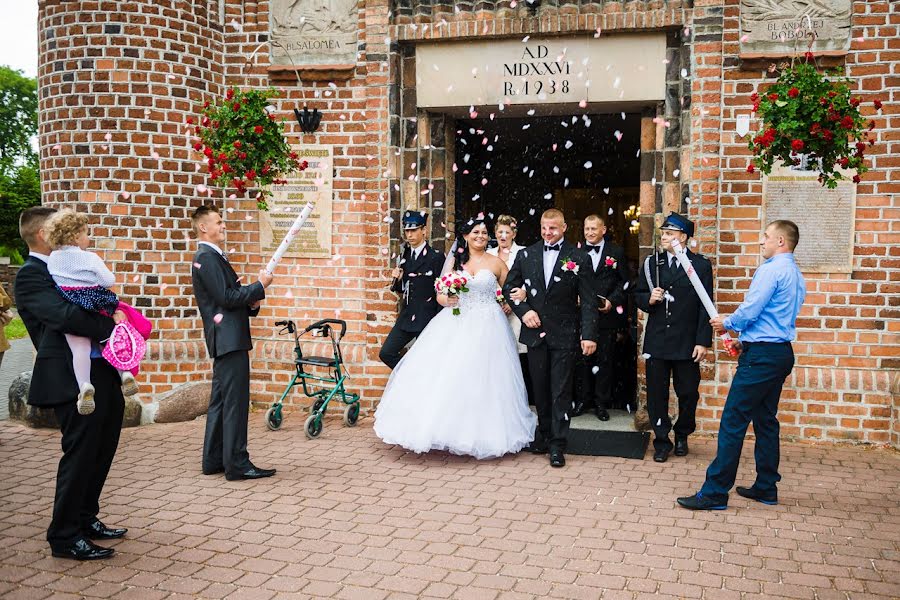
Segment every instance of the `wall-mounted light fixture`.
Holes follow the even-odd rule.
[[[301,129],[305,133],[314,133],[318,128],[322,118],[322,114],[316,108],[311,111],[305,106],[302,112],[295,108],[293,110],[297,121]]]

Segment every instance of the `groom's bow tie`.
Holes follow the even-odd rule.
[[[555,244],[553,245],[544,245],[544,250],[547,251],[559,251],[560,249],[560,244]]]
[[[603,246],[598,245],[594,245],[586,244],[587,251],[590,253],[591,252],[601,253],[602,247]]]

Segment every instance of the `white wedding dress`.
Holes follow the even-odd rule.
[[[375,414],[374,432],[386,443],[399,445],[417,453],[440,450],[481,459],[492,458],[519,451],[533,440],[537,418],[528,408],[526,390],[519,361],[517,345],[507,320],[496,300],[497,278],[490,270],[482,269],[474,277],[466,272],[468,291],[459,296],[460,315],[454,315],[451,308],[446,308],[434,317],[393,371]]]

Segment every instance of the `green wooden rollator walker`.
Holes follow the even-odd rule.
[[[346,321],[334,319],[324,319],[310,325],[301,331],[297,330],[294,322],[289,320],[276,322],[276,326],[282,327],[280,334],[290,334],[294,335],[295,371],[293,377],[279,400],[272,405],[265,413],[265,423],[272,430],[280,429],[283,420],[282,409],[284,400],[294,387],[300,385],[307,397],[315,399],[304,425],[305,434],[310,439],[318,437],[323,427],[323,419],[329,403],[336,395],[345,405],[343,419],[346,426],[354,426],[358,419],[360,410],[359,395],[347,392],[344,385],[348,376],[343,367],[340,342],[346,331]],[[313,336],[328,337],[331,341],[333,357],[304,356],[300,344],[300,337],[311,331]],[[326,369],[328,376],[322,376],[307,372],[307,368]],[[340,325],[340,333],[336,332],[334,325]]]

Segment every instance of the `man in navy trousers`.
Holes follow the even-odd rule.
[[[755,443],[756,480],[751,487],[736,487],[739,495],[766,504],[777,504],[777,484],[781,477],[778,471],[780,457],[777,409],[783,384],[793,368],[794,356],[791,343],[796,334],[795,322],[806,295],[805,281],[795,261],[793,252],[799,240],[799,230],[794,222],[778,219],[767,226],[760,244],[765,261],[756,271],[744,301],[733,315],[717,317],[709,321],[718,334],[728,329],[739,332],[742,350],[720,422],[717,454],[707,471],[706,480],[698,494],[676,499],[679,505],[690,510],[722,510],[727,508],[728,495],[735,482],[743,442],[749,423],[754,423]]]

